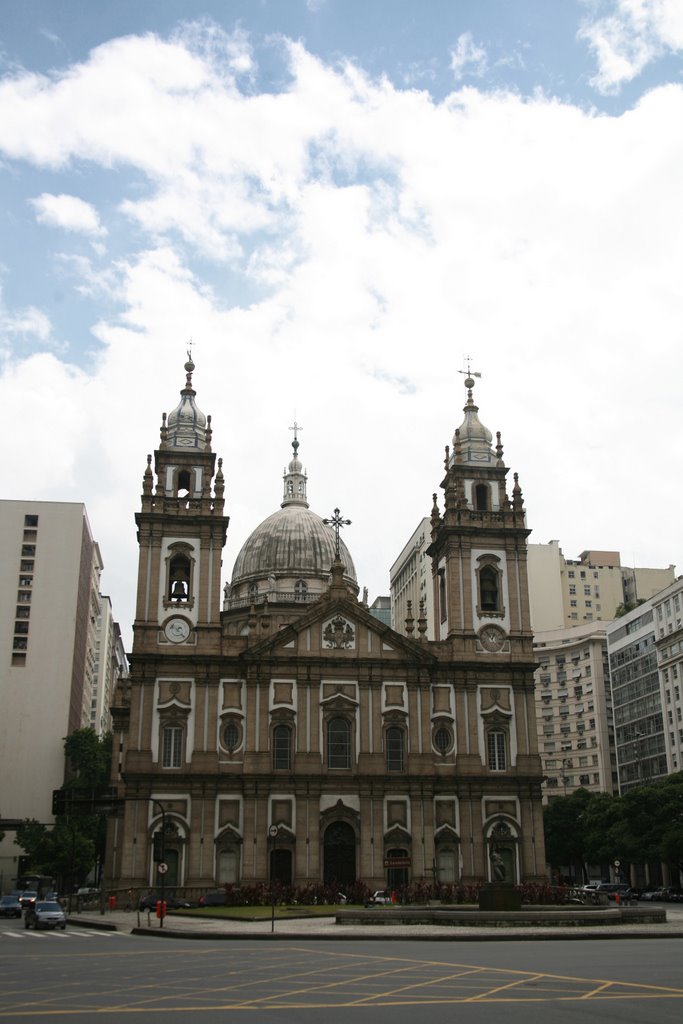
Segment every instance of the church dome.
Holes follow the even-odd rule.
[[[254,530],[243,546],[236,559],[232,577],[232,591],[240,584],[267,581],[271,576],[280,581],[284,578],[327,581],[335,558],[335,535],[332,528],[324,524],[322,518],[306,507],[299,505],[287,505],[271,515]],[[340,538],[340,558],[345,567],[344,579],[356,586],[355,569],[347,547]]]
[[[306,494],[307,476],[298,457],[299,442],[296,437],[299,426],[295,424],[295,439],[292,443],[293,456],[283,476],[284,486],[281,507],[256,527],[239,552],[234,566],[230,591],[234,599],[268,595],[268,600],[283,599],[289,594],[299,599],[305,594],[309,600],[325,593],[336,554],[336,534],[334,529],[309,508]],[[344,542],[339,537],[339,555],[344,568],[344,580],[357,592],[358,588],[355,569],[351,556]]]

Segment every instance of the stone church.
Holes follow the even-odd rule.
[[[545,877],[540,762],[537,750],[532,646],[526,569],[528,528],[517,475],[508,494],[502,445],[480,421],[469,374],[463,420],[446,452],[441,502],[434,494],[430,552],[437,623],[432,641],[421,607],[400,635],[373,616],[359,596],[354,562],[340,535],[341,513],[324,520],[310,509],[296,429],[279,508],[254,530],[237,556],[230,583],[222,587],[221,566],[229,519],[225,513],[223,463],[212,450],[211,420],[197,408],[191,359],[177,409],[162,418],[159,447],[147,461],[137,522],[139,565],[130,681],[114,705],[114,782],[126,803],[110,825],[106,877],[113,887],[155,886],[162,844],[166,885],[199,888],[273,881],[296,885],[322,882],[341,887],[360,880],[373,889],[419,882],[476,883],[493,879],[492,855],[502,859],[508,881],[537,881]]]

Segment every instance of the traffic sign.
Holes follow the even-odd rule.
[[[158,864],[157,869],[158,873],[162,875],[166,874],[168,871],[168,864],[163,862]]]

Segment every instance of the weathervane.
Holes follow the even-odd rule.
[[[466,386],[473,387],[474,381],[470,384],[468,380],[474,377],[479,378],[483,377],[481,373],[476,371],[471,371],[471,357],[469,356],[464,357],[467,364],[467,370],[459,370],[458,372],[463,375],[467,378],[465,382]]]
[[[339,508],[335,508],[333,516],[329,519],[323,519],[323,524],[332,526],[335,531],[335,559],[340,561],[340,529],[344,526],[352,524],[350,519],[344,519],[341,517]]]

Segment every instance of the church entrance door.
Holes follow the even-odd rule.
[[[323,878],[326,885],[337,885],[341,886],[350,885],[356,881],[356,839],[354,829],[346,822],[334,822],[325,829],[324,840],[324,869]]]

